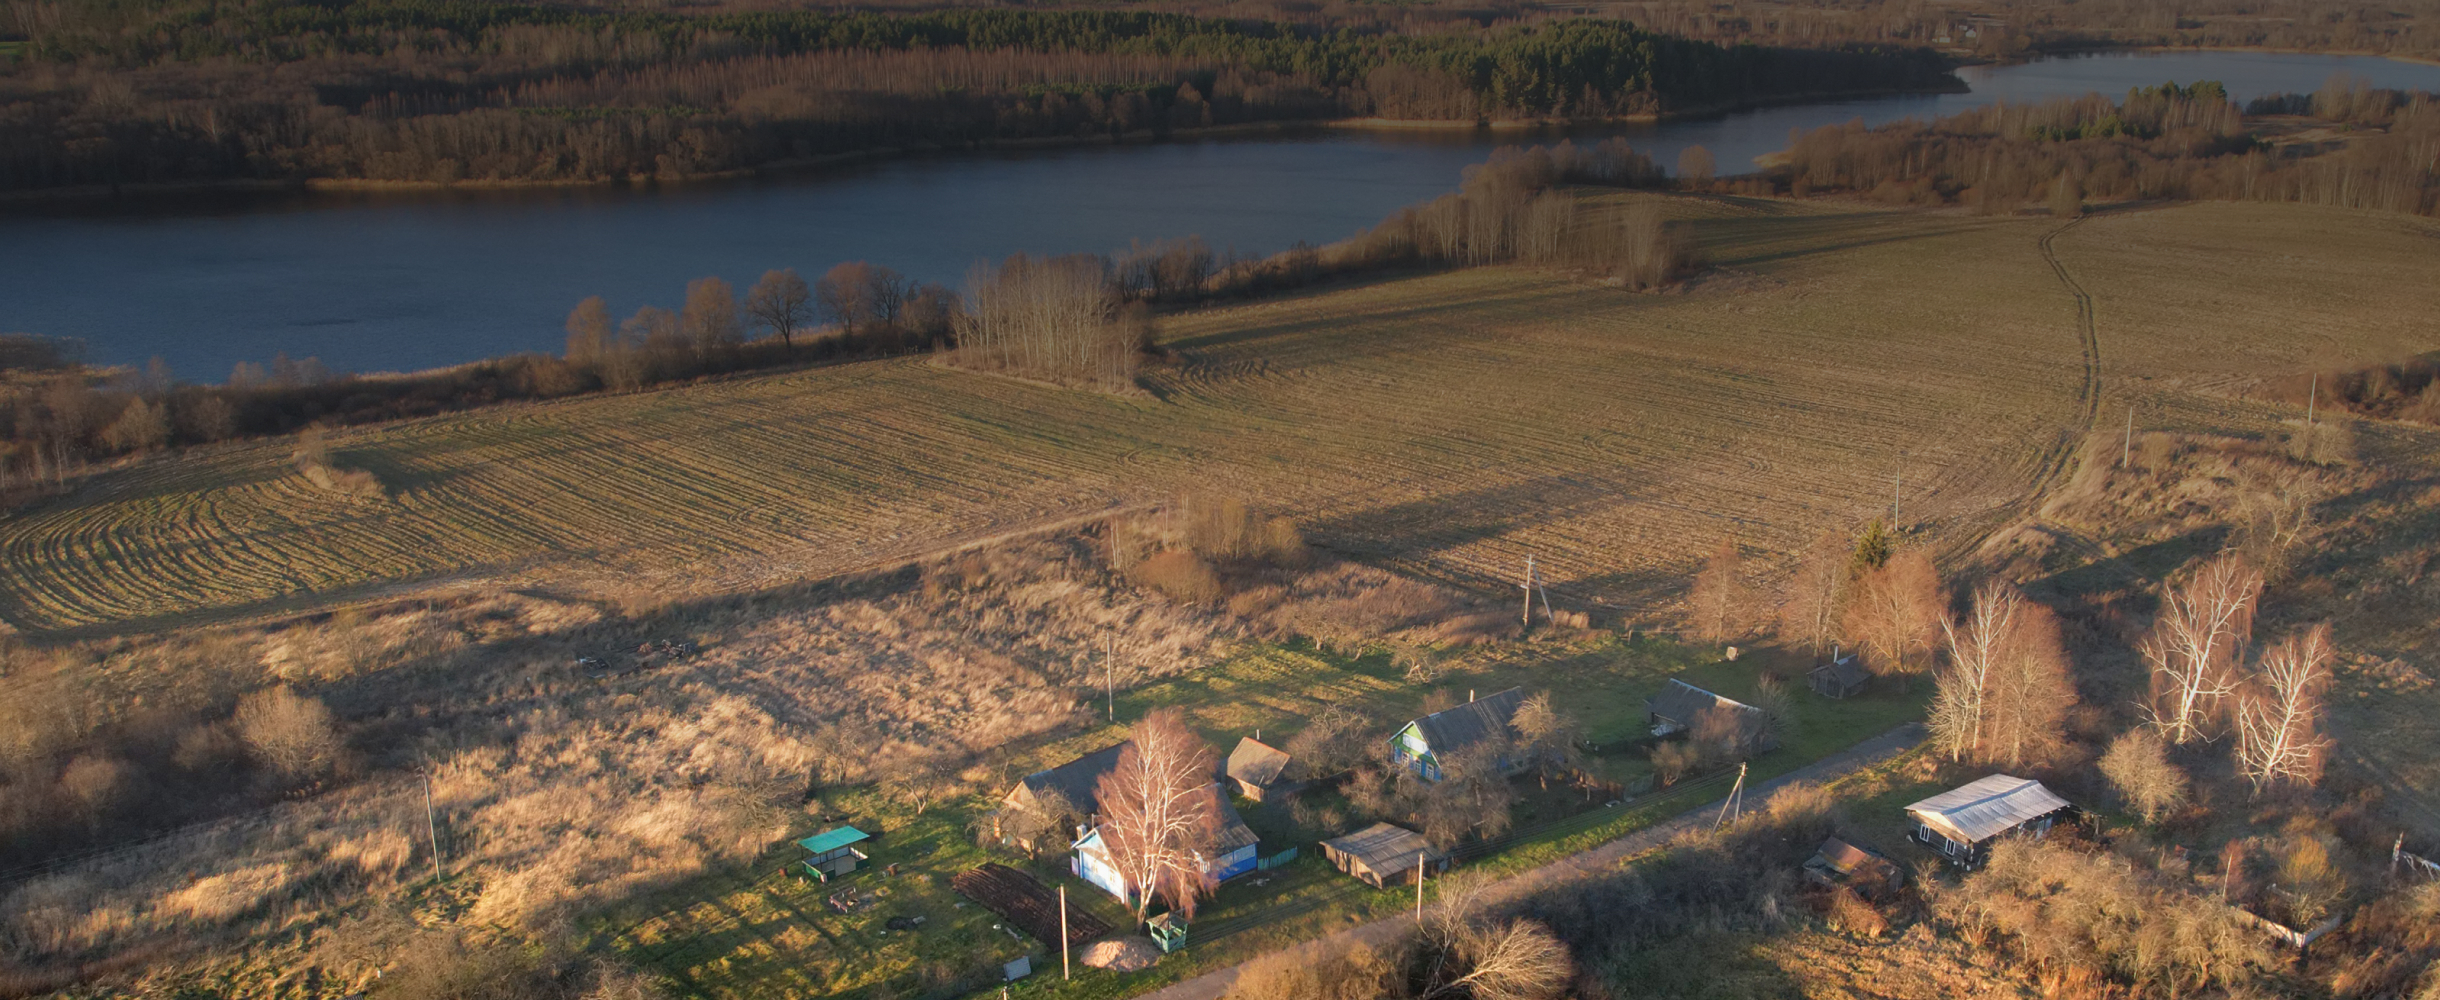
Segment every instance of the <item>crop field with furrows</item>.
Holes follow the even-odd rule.
[[[1902,521],[1929,536],[1970,537],[2020,511],[2029,488],[2054,476],[2098,409],[2106,422],[2130,399],[2158,414],[2276,416],[2223,390],[2239,373],[2430,349],[2440,255],[2429,223],[2283,206],[2196,205],[2089,218],[2051,241],[2060,264],[2097,302],[2097,398],[2074,297],[2042,254],[2054,221],[1723,199],[1671,201],[1716,268],[1680,293],[1637,295],[1528,268],[1494,268],[1388,279],[1167,317],[1161,330],[1180,360],[1146,377],[1147,398],[1102,397],[895,359],[728,380],[646,393],[511,406],[334,434],[334,462],[378,475],[388,495],[366,499],[319,490],[290,469],[285,440],[238,445],[104,472],[67,495],[0,518],[0,618],[29,631],[136,628],[275,611],[471,578],[540,579],[577,594],[686,596],[835,573],[1124,503],[1156,502],[1189,488],[1219,490],[1300,518],[1315,541],[1389,566],[1470,584],[1512,579],[1533,554],[1559,597],[1630,605],[1666,593],[1721,536],[1782,553],[1815,531],[1887,512],[1895,485]]]

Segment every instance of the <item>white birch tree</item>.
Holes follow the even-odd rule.
[[[2209,726],[2222,716],[2226,701],[2237,690],[2236,662],[2251,639],[2253,614],[2264,582],[2261,573],[2233,551],[2206,562],[2185,584],[2165,590],[2153,628],[2140,649],[2152,672],[2151,720],[2173,746],[2210,738]]]
[[[1182,714],[1172,708],[1154,712],[1135,726],[1115,768],[1099,780],[1096,796],[1103,815],[1099,827],[1108,856],[1135,894],[1137,924],[1144,923],[1156,895],[1174,910],[1191,917],[1197,901],[1214,887],[1204,863],[1213,854],[1222,820],[1213,751],[1185,724]]]
[[[2319,779],[2322,755],[2329,742],[2321,734],[2322,693],[2328,684],[2333,653],[2328,624],[2319,625],[2299,635],[2289,635],[2265,652],[2239,703],[2237,718],[2237,764],[2257,795],[2266,787],[2288,783],[2310,785]]]

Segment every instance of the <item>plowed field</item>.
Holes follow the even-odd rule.
[[[1970,534],[2010,516],[2089,418],[2087,357],[2074,300],[2039,248],[2056,222],[1808,205],[1680,202],[1719,270],[1682,294],[1633,295],[1527,269],[1495,268],[1393,280],[1171,317],[1163,330],[1183,361],[1148,378],[1153,399],[1118,399],[935,368],[918,359],[864,363],[627,395],[498,408],[337,434],[334,460],[378,474],[391,495],[367,500],[317,490],[288,468],[284,440],[154,460],[97,477],[70,495],[0,518],[0,618],[30,632],[136,628],[285,609],[460,578],[549,578],[577,591],[697,594],[824,574],[1056,518],[1205,486],[1300,515],[1317,542],[1429,575],[1476,582],[1512,578],[1530,553],[1565,596],[1630,605],[1671,585],[1725,533],[1761,549],[1789,550],[1810,532],[1888,510],[1895,484],[1903,519],[1925,531]],[[2426,221],[2279,206],[2207,205],[2103,215],[2056,237],[2055,255],[2097,303],[2101,419],[2133,401],[2165,419],[2272,420],[2267,408],[2226,401],[2226,383],[2264,369],[2440,347],[2440,240]]]

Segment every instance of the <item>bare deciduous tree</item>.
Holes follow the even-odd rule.
[[[1044,259],[1018,253],[999,265],[978,265],[969,276],[966,309],[957,317],[958,349],[953,360],[968,367],[1117,382],[1132,378],[1150,336],[1149,316],[1140,309],[1124,309],[1101,259],[1082,255]]]
[[[1174,709],[1161,709],[1136,724],[1115,768],[1099,780],[1096,797],[1103,812],[1100,828],[1111,862],[1136,892],[1136,921],[1142,924],[1156,895],[1181,914],[1191,916],[1199,899],[1214,887],[1203,861],[1212,855],[1220,829],[1222,805],[1214,778],[1214,757],[1210,748],[1185,724],[1183,714]]]
[[[2123,733],[2112,742],[2099,761],[2099,768],[2112,785],[2146,823],[2154,823],[2186,802],[2188,783],[2185,774],[2167,759],[2166,748],[2155,729],[2144,727]]]
[[[1741,554],[1734,540],[1724,538],[1694,578],[1688,601],[1695,614],[1698,635],[1707,641],[1725,642],[1742,636],[1746,629],[1746,593]]]
[[[2185,584],[2164,590],[2160,612],[2140,649],[2151,670],[2151,719],[2172,745],[2210,737],[2209,728],[2223,713],[2224,703],[2237,687],[2234,664],[2250,640],[2255,606],[2263,585],[2263,575],[2233,551],[2206,562]]]
[[[1368,761],[1375,753],[1375,742],[1367,736],[1368,723],[1364,716],[1344,706],[1333,704],[1326,707],[1310,719],[1305,727],[1287,740],[1283,748],[1310,779],[1328,778],[1350,770]]]
[[[2322,754],[2329,742],[2320,735],[2321,695],[2329,680],[2332,651],[2329,625],[2321,624],[2301,634],[2286,637],[2266,651],[2241,696],[2237,717],[2237,764],[2256,792],[2275,784],[2313,785],[2320,776]]]
[[[1546,927],[1531,920],[1511,919],[1487,924],[1475,921],[1460,922],[1445,941],[1435,942],[1442,953],[1431,987],[1421,995],[1426,1000],[1442,997],[1469,997],[1475,1000],[1551,1000],[1563,995],[1575,974],[1566,946]]]
[[[1680,153],[1677,166],[1677,176],[1682,183],[1698,186],[1711,182],[1716,171],[1716,162],[1712,153],[1703,146],[1695,145],[1687,148]]]
[[[1815,539],[1802,554],[1795,574],[1790,584],[1788,602],[1783,606],[1782,627],[1789,635],[1801,639],[1816,656],[1831,642],[1847,592],[1849,553],[1847,545],[1836,532],[1824,532]]]
[[[1546,691],[1534,694],[1521,703],[1510,723],[1518,733],[1517,750],[1535,771],[1541,787],[1547,789],[1550,776],[1572,774],[1582,765],[1582,754],[1577,742],[1581,730],[1575,720],[1555,709],[1550,693]]]
[[[1910,677],[1922,671],[1945,617],[1938,573],[1927,554],[1913,548],[1892,554],[1879,567],[1863,575],[1854,585],[1843,619],[1844,631],[1875,675],[1900,677],[1903,688]]]
[[[792,268],[766,271],[749,292],[743,308],[761,325],[771,330],[782,339],[784,349],[793,350],[793,331],[811,317],[812,294],[803,279]]]
[[[1930,722],[1935,740],[1953,759],[1986,761],[2014,766],[2058,739],[2061,720],[2075,700],[2054,615],[2010,584],[1994,580],[1979,587],[1963,622],[1941,622],[1949,654],[1947,669],[1941,672]]]
[[[171,430],[167,405],[149,401],[139,396],[131,401],[103,431],[101,437],[105,446],[118,451],[141,451],[166,444]]]
[[[883,790],[912,808],[919,817],[930,807],[956,790],[957,784],[951,772],[951,762],[936,752],[910,748],[890,755],[878,767]]]
[[[580,302],[568,315],[565,326],[567,337],[564,358],[572,364],[596,365],[613,346],[614,334],[610,317],[603,298],[592,295]]]
[[[2245,557],[2263,569],[2266,579],[2283,578],[2293,567],[2301,541],[2316,526],[2315,508],[2326,497],[2326,487],[2314,478],[2284,470],[2278,472],[2255,470],[2246,474],[2239,484],[2234,506],[2239,523],[2234,545]]]
[[[286,777],[299,780],[316,777],[336,763],[341,745],[329,711],[322,703],[283,686],[257,692],[241,699],[235,714],[236,729],[252,753],[266,765]]]
[[[815,283],[813,295],[823,314],[852,336],[859,326],[889,325],[901,319],[910,294],[907,280],[892,269],[855,260],[834,266]]]
[[[1487,738],[1440,758],[1440,780],[1424,783],[1410,768],[1400,770],[1399,787],[1425,837],[1442,848],[1452,847],[1470,835],[1494,838],[1510,829],[1516,794],[1504,764],[1517,753],[1511,740]]]
[[[732,287],[724,279],[707,277],[690,282],[679,319],[681,331],[693,353],[695,363],[708,370],[724,367],[742,339],[738,303]]]

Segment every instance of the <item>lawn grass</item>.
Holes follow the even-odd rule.
[[[1293,846],[1301,856],[1286,866],[1232,881],[1198,913],[1190,946],[1147,972],[1125,975],[1079,968],[1076,981],[1058,982],[1056,949],[990,926],[997,922],[948,888],[949,876],[986,861],[1012,864],[1067,890],[1070,903],[1122,928],[1133,915],[1099,889],[1067,874],[1063,855],[1036,863],[976,846],[968,825],[995,804],[996,794],[973,795],[917,815],[868,791],[847,793],[828,803],[864,830],[883,831],[871,851],[874,866],[900,861],[902,874],[887,877],[871,867],[840,884],[889,891],[866,910],[839,915],[822,903],[838,886],[802,883],[780,871],[802,852],[780,845],[747,870],[711,876],[599,920],[596,941],[699,995],[716,998],[950,996],[961,976],[973,976],[1030,953],[1039,974],[1022,987],[1028,994],[1077,999],[1125,996],[1403,909],[1413,901],[1404,890],[1374,890],[1339,873],[1320,858],[1315,842],[1338,831],[1303,830],[1277,810],[1242,801],[1237,805],[1264,834],[1266,857]],[[1010,769],[1050,766],[1123,737],[1124,725],[1157,708],[1177,708],[1221,752],[1258,728],[1267,740],[1283,740],[1325,706],[1353,706],[1384,732],[1417,713],[1432,691],[1489,693],[1509,686],[1558,691],[1598,743],[1640,735],[1643,699],[1675,675],[1734,697],[1749,696],[1764,673],[1784,673],[1803,660],[1768,650],[1727,662],[1716,650],[1656,638],[1580,633],[1462,657],[1443,677],[1412,681],[1380,650],[1350,657],[1304,644],[1255,646],[1203,671],[1128,691],[1117,698],[1118,721],[1041,744]],[[1659,821],[1726,792],[1729,773],[1718,773],[1617,805],[1585,802],[1571,789],[1540,790],[1523,778],[1519,830],[1467,866],[1495,875],[1522,872]],[[1924,691],[1871,693],[1839,702],[1804,694],[1796,700],[1801,730],[1786,746],[1753,762],[1749,781],[1768,780],[1919,716]],[[1645,774],[1639,742],[1596,763]],[[890,916],[926,916],[923,930],[891,934],[883,927]]]

